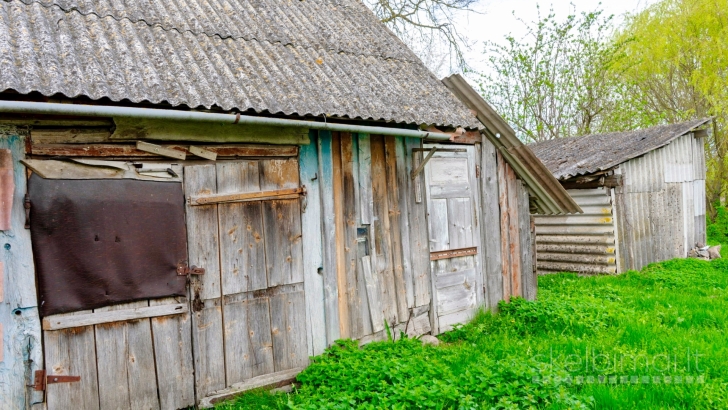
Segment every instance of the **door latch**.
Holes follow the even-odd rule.
[[[205,269],[194,266],[189,267],[186,262],[180,262],[177,266],[177,272],[178,276],[197,275],[202,275],[205,273]]]
[[[48,384],[66,383],[75,382],[80,382],[81,378],[80,376],[60,375],[46,375],[46,370],[36,370],[35,373],[34,383],[33,386],[35,391],[45,391]]]

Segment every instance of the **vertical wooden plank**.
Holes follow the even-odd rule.
[[[274,372],[269,303],[267,297],[251,298],[250,293],[225,296],[223,306],[225,321],[224,326],[225,340],[230,342],[225,343],[226,379],[228,385],[239,383],[253,377]]]
[[[536,296],[537,282],[535,271],[535,267],[533,263],[535,251],[535,244],[532,239],[532,217],[530,216],[529,195],[523,184],[518,184],[518,211],[519,223],[520,245],[522,288],[522,296],[528,300],[535,300]]]
[[[348,133],[341,133],[341,156],[343,219],[344,226],[343,237],[343,252],[346,288],[347,309],[349,313],[349,321],[348,325],[351,338],[357,339],[363,336],[363,321],[359,288],[357,280],[357,253],[358,249],[357,242],[357,211],[358,205],[356,198],[357,187],[354,176],[354,148],[352,135]]]
[[[432,252],[450,249],[451,248],[449,235],[448,212],[447,199],[431,199],[429,202],[430,206],[428,218],[430,226],[430,251]]]
[[[346,273],[345,237],[344,202],[342,162],[341,153],[341,133],[334,133],[332,143],[333,183],[333,202],[334,206],[335,242],[333,250],[335,254],[338,295],[339,327],[341,338],[351,338],[350,317]]]
[[[518,187],[521,183],[516,177],[515,173],[510,166],[506,164],[506,168],[508,183],[508,202],[509,224],[509,246],[511,269],[511,287],[513,296],[522,296],[520,254],[521,256],[519,228],[518,201]]]
[[[196,396],[198,400],[217,390],[225,389],[225,367],[223,330],[221,300],[221,284],[218,229],[218,205],[196,206],[187,206],[186,211],[187,221],[189,264],[206,268],[205,275],[192,275],[190,282],[190,290],[192,301],[192,330]],[[184,167],[185,192],[187,196],[217,193],[216,165],[202,165]]]
[[[418,187],[416,183],[421,183],[422,173],[410,184],[408,195],[409,227],[410,256],[413,281],[414,305],[418,307],[430,304],[431,280],[429,253],[429,234],[426,203],[422,200],[416,201]],[[406,170],[407,176],[416,167],[414,158],[419,158],[422,152],[414,152],[413,148],[421,148],[422,144],[420,139],[412,138],[406,138],[405,145]]]
[[[311,144],[300,147],[300,166],[299,170],[301,184],[307,188],[307,193],[301,215],[304,288],[307,314],[306,323],[307,338],[310,356],[322,354],[327,345],[326,320],[324,309],[324,290],[323,277],[319,273],[319,269],[323,267],[322,243],[322,226],[320,181],[318,163],[318,131],[310,131]]]
[[[364,256],[361,260],[364,279],[367,292],[368,302],[370,312],[373,332],[378,332],[384,330],[384,322],[383,313],[381,307],[381,292],[379,288],[378,277],[372,270],[371,257],[369,256]]]
[[[25,158],[25,142],[29,132],[12,127],[0,127],[0,149],[10,149],[10,164],[13,180],[12,209],[10,213],[10,229],[0,231],[0,259],[4,264],[4,301],[0,305],[0,322],[3,326],[5,342],[5,353],[0,365],[0,400],[12,408],[26,408],[35,403],[43,402],[44,394],[33,390],[32,385],[34,371],[43,368],[43,354],[41,342],[41,328],[38,314],[34,264],[29,230],[24,229],[25,215],[23,200],[27,190],[26,169],[19,161]]]
[[[506,163],[501,155],[497,152],[497,157],[499,197],[499,206],[500,210],[499,215],[500,220],[501,242],[501,266],[503,293],[503,300],[508,301],[513,294],[512,285],[512,267],[510,255],[510,215],[508,211],[509,201],[509,196],[508,192],[510,187],[507,177]]]
[[[4,298],[4,281],[5,273],[4,264],[1,260],[0,263],[0,303],[3,302]],[[0,349],[0,361],[2,361],[2,352]]]
[[[268,285],[265,269],[266,259],[263,237],[263,206],[261,202],[218,204],[219,224],[220,269],[222,294],[227,295],[256,290],[265,289]],[[216,163],[217,185],[217,193],[256,192],[261,191],[259,161],[236,161]]]
[[[12,152],[8,149],[0,149],[0,231],[6,231],[11,229],[12,225],[12,217],[13,200],[15,191],[13,157]]]
[[[98,366],[98,381],[100,404],[100,408],[159,409],[154,356],[150,319],[140,319],[131,321],[102,324],[95,326],[96,349],[96,359]],[[142,301],[116,305],[94,310],[100,312],[148,306],[148,301]]]
[[[357,287],[356,292],[358,303],[360,322],[361,326],[359,338],[373,333],[366,286],[361,258],[370,255],[371,251],[370,240],[369,241],[371,226],[362,224],[361,191],[361,184],[359,172],[360,168],[359,141],[361,134],[355,134],[352,138],[352,164],[353,172],[355,221],[354,239],[355,273]],[[369,188],[371,185],[371,180],[369,180]]]
[[[263,205],[265,233],[264,237],[269,287],[302,282],[303,280],[301,239],[300,200],[285,200],[265,201]],[[260,162],[261,172],[261,180],[260,185],[262,190],[269,190],[295,188],[299,186],[299,172],[297,159],[273,159]]]
[[[483,139],[481,146],[481,172],[480,185],[482,201],[481,210],[481,241],[485,259],[484,269],[487,306],[491,309],[497,308],[497,303],[503,299],[503,286],[501,248],[500,212],[499,203],[499,180],[495,146],[488,139]]]
[[[373,219],[372,177],[371,174],[371,160],[370,137],[366,134],[358,134],[358,169],[359,173],[360,201],[360,206],[361,224],[366,225],[371,224]]]
[[[334,179],[332,141],[332,134],[327,131],[320,131],[318,141],[319,175],[320,179],[323,244],[323,270],[324,302],[327,342],[330,344],[341,337],[339,322],[339,302],[336,260],[336,230],[334,204],[334,192],[333,183]]]
[[[400,219],[399,223],[402,252],[403,275],[406,293],[406,308],[415,308],[414,283],[414,278],[411,247],[409,210],[410,208],[410,192],[412,189],[410,182],[411,181],[406,148],[406,139],[401,137],[395,137],[396,149],[396,168],[397,174],[398,200],[400,212]]]
[[[398,183],[397,160],[397,146],[398,139],[392,135],[385,137],[385,153],[387,188],[387,200],[389,208],[389,217],[391,230],[392,262],[395,284],[397,309],[400,320],[404,321],[409,315],[407,300],[407,288],[404,273],[404,267],[402,237],[402,211],[400,201],[400,187]]]
[[[44,343],[47,373],[58,375],[72,375],[81,377],[81,382],[52,384],[47,386],[47,410],[64,410],[68,409],[99,410],[99,390],[97,376],[97,364],[94,331],[93,326],[84,327],[45,332]]]
[[[392,257],[392,248],[387,185],[387,181],[384,137],[377,135],[370,138],[371,146],[372,187],[374,206],[374,221],[373,226],[375,239],[376,257],[372,262],[372,268],[380,277],[381,302],[384,318],[389,324],[399,324],[396,290]]]
[[[272,334],[274,366],[276,372],[304,366],[308,364],[307,350],[305,336],[305,332],[303,328],[304,318],[304,296],[301,290],[275,295],[270,298],[271,322],[271,330]]]
[[[165,410],[174,410],[195,405],[194,390],[194,368],[192,356],[191,327],[191,318],[190,313],[152,318],[151,320],[155,359],[157,371],[157,383],[159,390],[160,409]],[[150,300],[149,306],[158,306],[179,302],[174,298]],[[179,298],[181,303],[183,298]]]
[[[446,200],[446,215],[449,243],[449,248],[456,249],[475,246],[472,219],[473,212],[472,207],[472,202],[471,198],[450,198]]]

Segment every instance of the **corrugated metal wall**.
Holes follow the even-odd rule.
[[[583,210],[584,214],[555,216],[535,216],[536,231],[537,269],[539,273],[570,271],[582,273],[614,273],[618,272],[615,243],[615,225],[613,216],[612,197],[610,190],[603,188],[572,190],[567,191]]]
[[[623,174],[623,186],[615,189],[616,211],[619,235],[620,263],[625,269],[640,269],[650,263],[678,257],[685,257],[689,249],[706,242],[705,197],[705,166],[703,138],[695,138],[691,133],[676,139],[666,146],[620,165],[616,172]]]

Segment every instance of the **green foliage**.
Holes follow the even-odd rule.
[[[716,215],[714,219],[707,218],[707,234],[709,243],[714,244],[728,244],[728,209],[717,204],[715,206]]]

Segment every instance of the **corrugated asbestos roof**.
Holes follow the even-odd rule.
[[[460,99],[470,108],[475,111],[478,119],[485,126],[484,135],[499,151],[528,188],[529,193],[533,198],[538,214],[553,214],[582,213],[581,209],[533,152],[517,138],[515,132],[510,126],[466,81],[462,76],[457,74],[443,79],[443,83]]]
[[[248,110],[302,116],[307,115],[390,121],[400,123],[473,127],[477,123],[469,110],[447,90],[408,48],[397,39],[359,0],[0,0],[0,91],[11,89],[24,94],[36,91],[48,96],[59,93],[68,97],[87,96],[93,99],[109,98],[114,101],[164,103],[179,106]]]
[[[644,130],[598,134],[576,137],[555,139],[530,145],[531,149],[553,174],[556,178],[563,180],[576,176],[589,174],[614,167],[619,164],[647,153],[655,149],[666,145],[676,138],[689,132],[709,122],[711,119],[701,119],[677,124],[652,127]]]

